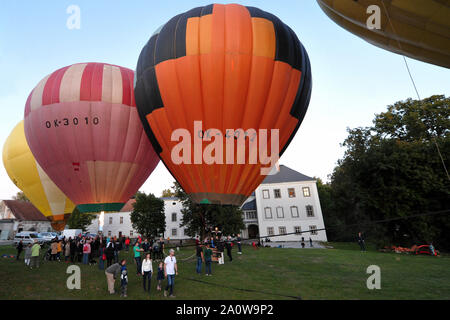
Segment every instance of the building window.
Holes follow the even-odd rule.
[[[309,228],[311,232],[309,233],[312,235],[317,235],[317,230],[316,232],[317,227],[314,225],[310,225]]]
[[[280,227],[279,228],[279,234],[281,235],[285,235],[286,233],[286,227],[282,226]]]
[[[111,231],[108,231],[108,235],[110,238],[111,235]]]
[[[177,234],[177,230],[178,229],[174,228],[172,230],[172,236],[176,236]]]
[[[307,205],[306,207],[307,217],[314,217],[313,206],[311,205]]]
[[[304,197],[310,197],[310,191],[309,187],[304,187],[302,188]]]
[[[291,212],[291,216],[294,218],[298,218],[299,217],[299,213],[298,208],[297,206],[291,206],[290,208]]]
[[[294,232],[297,234],[301,234],[301,227],[299,226],[295,226],[294,228]]]
[[[265,218],[268,219],[272,219],[272,212],[270,207],[267,207],[263,210],[265,210]]]
[[[274,198],[281,198],[281,194],[280,189],[274,189]]]
[[[176,213],[172,213],[172,222],[176,222],[177,220],[177,214]]]
[[[295,191],[295,189],[293,188],[288,188],[288,192],[289,198],[294,198],[296,196]]]
[[[109,217],[109,224],[112,224],[113,222],[113,217]]]
[[[274,228],[272,227],[267,227],[267,234],[270,236],[274,235]]]
[[[120,224],[123,224],[123,217],[120,217]]]
[[[277,214],[277,218],[284,218],[284,212],[282,207],[277,207],[276,210]]]
[[[133,237],[133,230],[131,230],[130,233],[130,237]]]
[[[270,198],[269,191],[270,190],[262,190],[263,195],[263,199],[268,199]]]
[[[245,214],[245,218],[248,220],[253,220],[257,219],[257,215],[256,211],[246,211]]]

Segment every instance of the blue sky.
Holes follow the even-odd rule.
[[[197,6],[208,5],[211,1],[175,0],[170,1],[110,0],[80,1],[47,0],[35,1],[16,0],[0,2],[0,141],[2,145],[12,129],[23,117],[23,110],[28,94],[43,77],[57,69],[78,62],[106,62],[134,69],[141,49],[154,31],[175,15]],[[326,179],[345,150],[339,145],[346,138],[346,127],[369,126],[375,114],[384,111],[387,105],[410,97],[416,98],[402,57],[371,45],[341,28],[325,15],[314,0],[267,1],[221,1],[220,3],[238,3],[259,8],[275,14],[294,30],[308,52],[311,61],[313,80],[313,89],[311,103],[301,127],[280,162],[309,176],[316,176]],[[421,97],[437,94],[450,95],[450,70],[414,60],[407,59]],[[173,179],[161,163],[140,190],[158,195],[172,184]],[[4,168],[0,165],[0,199],[8,199],[18,191],[6,174]],[[81,29],[67,29],[66,22],[70,15],[66,11],[70,5],[80,6]]]

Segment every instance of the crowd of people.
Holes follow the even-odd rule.
[[[138,238],[132,241],[129,237],[106,237],[98,235],[92,236],[81,234],[74,238],[53,239],[44,255],[44,259],[52,262],[81,263],[85,265],[98,265],[98,269],[105,271],[107,287],[110,294],[115,294],[115,281],[120,278],[120,297],[127,297],[128,277],[127,259],[119,259],[119,253],[123,250],[127,252],[132,248],[132,252],[136,269],[136,275],[142,278],[143,290],[150,294],[152,275],[156,273],[157,291],[163,291],[163,281],[166,280],[166,285],[164,289],[164,296],[174,297],[175,276],[178,275],[178,267],[174,249],[170,249],[165,257],[165,242],[163,238],[156,240]],[[212,276],[212,261],[224,262],[225,251],[229,262],[233,262],[232,249],[235,244],[238,248],[238,254],[242,254],[242,247],[240,234],[232,240],[231,236],[224,237],[218,235],[210,237],[201,240],[197,237],[195,242],[197,261],[196,272],[202,274],[202,266],[205,265],[205,275]],[[25,251],[24,263],[32,269],[39,268],[39,261],[41,246],[38,242],[25,246],[20,242],[17,247],[17,261],[19,259],[21,252]],[[153,261],[157,261],[157,268],[154,270]]]

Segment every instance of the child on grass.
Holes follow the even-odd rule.
[[[121,270],[121,297],[127,297],[127,290],[128,278],[128,274],[127,269],[125,264],[123,264]]]
[[[158,280],[157,290],[161,291],[161,286],[162,282],[164,279],[165,278],[164,273],[164,267],[163,262],[160,262],[158,267],[157,282]]]

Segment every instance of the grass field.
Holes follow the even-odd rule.
[[[188,259],[194,252],[193,248],[184,248],[177,253],[179,274],[175,281],[175,294],[177,299],[293,299],[285,296],[293,296],[305,299],[450,299],[450,257],[413,256],[391,253],[380,253],[373,250],[363,253],[359,252],[357,244],[345,244],[332,243],[333,249],[296,249],[264,248],[257,250],[244,246],[242,255],[237,255],[233,249],[233,262],[222,265],[213,264],[213,276],[209,277],[195,274],[195,262],[193,258]],[[61,262],[44,262],[39,269],[30,270],[21,262],[8,258],[0,258],[0,299],[121,299],[118,294],[110,296],[107,291],[105,274],[95,266],[81,265],[81,290],[69,290],[66,286],[68,264]],[[131,252],[121,252],[120,258],[126,258],[129,272],[128,299],[164,299],[162,292],[156,290],[156,276],[152,277],[152,291],[150,296],[143,292],[141,278],[135,275],[135,266]],[[369,276],[366,272],[368,265],[378,265],[381,269],[381,290],[368,290],[365,282]],[[0,254],[16,254],[13,246],[2,246],[0,250]],[[241,289],[258,291],[249,292]]]

